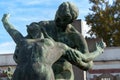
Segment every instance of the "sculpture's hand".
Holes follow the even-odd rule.
[[[103,38],[99,43],[98,41],[98,46],[102,48],[103,50],[106,46],[106,44],[103,40]]]
[[[92,68],[93,64],[93,60],[92,62],[93,58],[91,54],[90,53],[87,57],[86,55],[88,54],[83,54],[80,52],[76,50],[71,50],[73,49],[66,51],[66,59],[72,64],[78,67],[83,70],[90,70],[88,69]]]
[[[9,23],[8,19],[10,15],[11,14],[4,14],[2,18],[3,25],[5,29],[9,34],[15,42],[17,44],[18,44],[20,40],[24,38],[22,34],[17,30],[15,29],[13,25]]]
[[[96,46],[97,50],[98,50],[103,53],[104,49],[106,46],[105,41],[104,43],[102,39],[100,42],[96,43]]]
[[[2,18],[2,22],[3,22],[7,21],[10,16],[10,14],[8,13],[6,14],[4,14]]]
[[[106,44],[103,40],[103,39],[99,42],[99,46],[104,49],[106,46]]]

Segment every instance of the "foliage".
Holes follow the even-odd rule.
[[[107,46],[120,46],[120,0],[114,0],[112,4],[109,4],[109,0],[108,1],[106,0],[89,0],[92,5],[91,10],[90,8],[91,12],[92,13],[90,13],[85,17],[87,22],[87,24],[91,26],[91,30],[89,32],[92,36],[93,34],[96,35],[96,37],[102,37],[105,42],[106,42]]]

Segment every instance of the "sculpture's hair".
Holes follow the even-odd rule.
[[[63,2],[59,7],[56,13],[55,19],[59,16],[63,15],[67,15],[71,17],[72,20],[74,20],[78,17],[79,13],[79,10],[75,4],[70,2]]]
[[[25,25],[27,26],[27,32],[31,31],[37,28],[39,31],[40,29],[39,24],[37,22],[33,22],[29,25]]]

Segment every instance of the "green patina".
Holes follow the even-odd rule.
[[[5,28],[15,42],[17,46],[16,47],[14,55],[14,59],[17,64],[17,66],[15,72],[14,72],[12,80],[60,80],[58,79],[67,80],[74,80],[74,76],[72,68],[72,64],[83,70],[87,70],[91,68],[93,66],[93,62],[94,58],[101,54],[103,51],[105,46],[103,41],[101,41],[96,45],[96,49],[95,51],[90,53],[88,49],[88,47],[86,41],[83,37],[71,24],[77,17],[78,15],[78,9],[73,3],[67,2],[63,2],[59,7],[57,11],[55,16],[55,20],[51,21],[46,21],[34,22],[29,25],[27,25],[27,29],[28,35],[25,37],[11,25],[8,21],[8,15],[10,14],[4,14],[2,21]]]

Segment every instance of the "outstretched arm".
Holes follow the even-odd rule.
[[[17,45],[18,43],[22,38],[23,40],[23,38],[22,34],[13,27],[14,26],[10,24],[8,20],[8,19],[10,15],[11,14],[4,14],[2,20],[4,27],[6,30],[10,35]]]
[[[93,62],[91,61],[95,60],[93,59],[100,55],[103,51],[105,47],[104,42],[102,41],[100,42],[95,46],[97,46],[97,50],[95,52],[86,54],[82,54],[80,51],[73,49],[72,49],[68,47],[66,48],[67,50],[63,57],[65,57],[65,59],[66,59],[71,63],[76,66],[80,68],[80,69],[87,70],[91,68],[92,68],[93,64]]]

